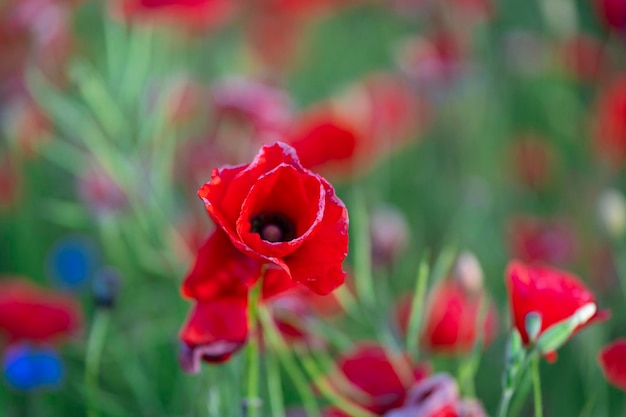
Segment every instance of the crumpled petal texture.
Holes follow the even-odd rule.
[[[328,294],[344,282],[345,276],[342,266],[348,247],[348,219],[346,207],[336,196],[331,185],[321,177],[303,168],[294,149],[282,143],[264,146],[251,164],[214,170],[210,181],[200,188],[198,195],[204,201],[207,212],[217,225],[216,229],[198,251],[195,261],[182,286],[182,295],[197,301],[180,333],[183,344],[180,359],[182,369],[191,372],[198,372],[201,360],[217,362],[226,360],[246,342],[248,334],[248,293],[263,273],[261,299],[266,300],[284,293],[301,283],[317,294]],[[269,227],[271,235],[265,234]]]
[[[328,294],[344,282],[345,276],[341,265],[347,255],[348,243],[348,215],[344,204],[337,198],[331,185],[321,177],[303,168],[293,148],[283,143],[278,142],[272,145],[264,146],[251,164],[215,170],[210,181],[199,190],[198,194],[203,201],[210,216],[229,237],[233,246],[248,256],[265,263],[271,263],[280,267],[296,282],[302,283],[315,292],[322,295]],[[295,238],[285,242],[268,242],[261,239],[258,233],[251,233],[250,222],[255,216],[265,212],[278,212],[293,221],[296,231]]]

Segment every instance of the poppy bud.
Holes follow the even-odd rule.
[[[372,257],[374,264],[381,265],[389,265],[405,250],[409,242],[409,226],[405,217],[400,211],[393,207],[389,206],[381,206],[372,213],[370,220],[370,231],[372,251]]]
[[[116,301],[121,283],[120,275],[118,271],[111,267],[105,267],[96,272],[93,282],[92,291],[94,303],[98,307],[108,309],[113,307]]]
[[[626,201],[623,195],[618,191],[613,189],[609,189],[602,192],[598,200],[598,214],[603,227],[610,236],[614,238],[618,238],[622,236],[626,230]]]
[[[468,294],[478,294],[482,291],[483,285],[483,272],[479,262],[475,255],[469,251],[463,251],[458,258],[455,267],[454,276],[456,280]]]

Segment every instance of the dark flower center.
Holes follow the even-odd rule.
[[[282,214],[276,213],[262,213],[251,219],[251,233],[258,233],[263,240],[270,242],[284,242],[292,240],[295,238],[295,227],[291,220]]]

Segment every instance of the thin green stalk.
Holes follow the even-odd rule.
[[[332,404],[348,415],[355,417],[376,417],[376,415],[350,401],[339,394],[336,390],[329,382],[328,378],[320,377],[321,373],[311,355],[307,354],[300,354],[299,357],[305,369],[316,386],[323,395],[330,400]]]
[[[260,363],[260,353],[258,329],[257,323],[258,307],[260,296],[262,279],[259,281],[250,292],[249,297],[249,304],[248,308],[249,312],[248,323],[250,336],[247,346],[247,389],[245,405],[245,417],[260,417],[261,406],[259,393]]]
[[[85,384],[87,391],[87,395],[86,404],[88,417],[96,417],[99,415],[98,410],[98,379],[101,357],[110,316],[108,311],[104,310],[97,310],[93,321],[88,341],[85,362]]]
[[[369,228],[368,215],[363,194],[357,191],[354,198],[354,208],[352,217],[354,218],[354,227],[353,231],[356,243],[354,251],[355,255],[355,265],[354,267],[356,288],[359,300],[368,308],[373,308],[376,302],[376,298],[373,280],[371,257],[371,245],[369,233]]]
[[[511,400],[513,398],[514,390],[510,389],[506,389],[502,394],[498,408],[497,417],[507,417],[507,413],[509,409]]]
[[[540,357],[539,355],[535,355],[531,362],[534,392],[534,403],[535,417],[543,417],[541,386],[539,369]]]
[[[413,359],[417,360],[419,356],[419,346],[418,341],[422,319],[422,315],[426,290],[428,281],[429,272],[428,257],[428,253],[425,253],[421,259],[417,274],[415,288],[412,301],[407,332],[407,337],[406,341],[407,351]]]
[[[274,417],[285,417],[284,401],[282,393],[282,387],[279,363],[275,355],[269,353],[265,355],[267,371],[267,377],[269,398],[271,411],[271,415]]]
[[[263,327],[263,333],[272,348],[282,364],[302,400],[303,407],[308,417],[320,417],[320,411],[312,391],[304,374],[298,365],[292,353],[288,348],[284,340],[278,331],[268,310],[259,305],[258,314],[259,318]]]

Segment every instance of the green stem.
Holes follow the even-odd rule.
[[[97,417],[99,413],[97,405],[98,395],[98,375],[102,352],[109,320],[109,315],[108,311],[102,310],[97,310],[93,321],[88,341],[85,362],[85,384],[87,392],[87,413],[88,417]]]
[[[540,355],[536,355],[532,360],[532,372],[534,392],[534,401],[535,417],[543,417],[542,403],[541,388],[539,368],[540,359]]]
[[[304,409],[308,417],[320,417],[320,410],[310,388],[307,380],[301,369],[298,365],[292,353],[288,348],[284,340],[278,331],[268,310],[261,307],[258,311],[259,317],[263,327],[264,335],[285,369],[298,393],[301,398]]]
[[[249,297],[249,313],[248,322],[250,335],[247,347],[247,361],[248,365],[247,376],[247,390],[245,406],[245,417],[259,417],[261,409],[259,390],[260,364],[259,339],[257,326],[258,306],[262,284],[262,280],[259,281],[250,292]]]
[[[503,392],[498,408],[497,417],[505,417],[507,416],[508,408],[509,410],[511,400],[513,397],[514,390],[510,389],[508,389]]]
[[[343,412],[350,416],[357,417],[376,417],[374,414],[363,408],[353,403],[339,394],[333,386],[332,386],[327,378],[320,377],[321,373],[313,358],[307,354],[300,355],[300,359],[305,369],[313,381],[315,385],[323,395],[331,401],[331,403]]]
[[[271,415],[275,417],[285,417],[284,401],[282,393],[282,387],[279,363],[275,355],[267,353],[266,356],[267,376],[268,388],[271,411]]]

